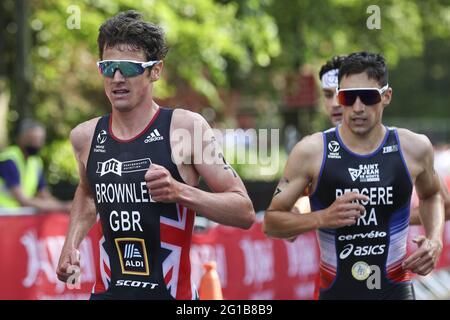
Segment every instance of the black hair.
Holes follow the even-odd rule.
[[[346,56],[342,55],[340,56],[335,56],[331,59],[326,62],[321,68],[319,72],[319,79],[321,79],[324,74],[329,71],[335,69],[339,69]]]
[[[388,69],[387,64],[384,58],[381,54],[378,54],[366,52],[359,52],[348,55],[341,65],[338,76],[339,83],[344,76],[362,73],[365,72],[369,79],[375,79],[381,87],[385,86],[388,82]]]
[[[100,59],[103,59],[103,49],[109,48],[124,44],[127,45],[134,50],[138,50],[142,49],[145,53],[147,60],[162,60],[168,52],[168,48],[165,42],[165,38],[163,29],[155,24],[143,21],[142,16],[139,12],[132,10],[122,12],[104,22],[100,27],[97,41],[99,50]]]

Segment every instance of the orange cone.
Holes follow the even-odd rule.
[[[223,300],[222,290],[220,282],[219,276],[216,269],[216,262],[211,261],[203,265],[205,272],[201,280],[200,285],[199,292],[200,300]]]

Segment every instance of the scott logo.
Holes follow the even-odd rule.
[[[146,288],[153,289],[159,285],[155,283],[137,281],[127,280],[120,279],[116,281],[116,286],[120,287],[121,286],[127,287]]]

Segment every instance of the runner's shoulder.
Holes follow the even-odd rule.
[[[291,152],[290,157],[297,159],[301,159],[302,161],[309,160],[315,160],[315,159],[320,161],[323,155],[323,132],[318,132],[313,134],[306,136],[299,141],[294,147]]]
[[[100,117],[97,117],[81,123],[71,130],[70,136],[70,140],[74,149],[77,153],[81,152],[86,146],[90,146],[95,130],[97,124]]]
[[[397,128],[398,135],[400,140],[401,147],[403,152],[409,155],[413,158],[419,160],[423,159],[426,156],[433,152],[433,147],[430,140],[427,136],[423,134],[419,134],[407,129],[403,128]]]
[[[203,116],[198,113],[188,110],[180,108],[174,109],[172,120],[171,130],[179,129],[183,129],[187,130],[192,133],[194,132],[194,128],[198,127],[199,128],[209,128],[209,125]]]

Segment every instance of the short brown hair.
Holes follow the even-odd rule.
[[[107,47],[111,48],[120,45],[127,45],[134,50],[138,50],[142,49],[145,53],[147,60],[163,60],[168,51],[168,47],[166,46],[164,32],[162,28],[152,23],[146,22],[142,20],[142,16],[139,12],[132,10],[128,11],[122,12],[104,22],[99,29],[99,34],[97,39],[100,59],[103,59],[103,50]]]

